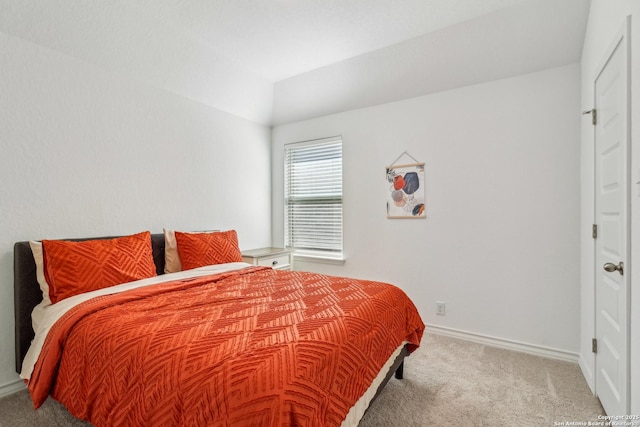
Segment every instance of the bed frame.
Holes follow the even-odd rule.
[[[16,372],[20,373],[22,368],[22,362],[34,337],[34,332],[32,327],[31,314],[34,307],[42,301],[42,294],[36,276],[36,267],[32,252],[28,241],[16,242],[14,248],[14,304],[15,326],[15,350]],[[164,257],[165,245],[164,234],[151,234],[153,256],[156,267],[156,271],[158,275],[164,274],[165,256]],[[405,346],[390,368],[372,401],[376,398],[394,373],[396,378],[403,379],[403,362],[408,353],[407,347]],[[119,236],[89,238],[65,239],[72,241],[82,241],[92,239],[107,239]]]

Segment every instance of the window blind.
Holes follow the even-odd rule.
[[[342,141],[340,136],[318,140],[285,145],[285,245],[290,248],[324,252],[328,254],[338,254],[342,252],[343,242],[342,189]]]

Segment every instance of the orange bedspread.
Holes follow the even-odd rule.
[[[281,271],[251,266],[243,270],[183,281],[176,281],[92,299],[71,310],[58,321],[48,336],[28,386],[36,407],[40,406],[49,393],[67,407],[72,414],[97,426],[169,426],[339,426],[353,405],[367,389],[393,351],[405,340],[412,352],[419,344],[425,326],[413,304],[401,289],[388,284],[302,272]]]

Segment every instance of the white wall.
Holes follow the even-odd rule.
[[[344,245],[347,261],[342,265],[297,262],[296,268],[391,282],[401,287],[413,298],[426,323],[576,353],[579,348],[579,190],[580,68],[577,64],[549,70],[275,127],[272,133],[273,244],[283,244],[283,144],[336,135],[343,137],[344,201]],[[385,168],[405,150],[426,165],[427,220],[388,220],[385,211],[386,189]],[[435,301],[446,301],[447,316],[435,316]]]
[[[237,228],[242,250],[270,245],[270,132],[268,128],[135,79],[0,32],[0,218],[0,395],[20,385],[14,370],[13,273],[13,242],[31,239],[98,236],[133,233],[144,230],[161,233],[163,227],[182,229]]]
[[[640,251],[634,249],[640,247],[640,200],[636,183],[640,180],[640,89],[640,2],[636,0],[592,0],[581,65],[582,75],[582,107],[589,110],[593,105],[593,81],[609,46],[622,27],[627,16],[631,16],[631,121],[632,158],[631,163],[631,241],[632,255],[629,272],[631,276],[631,357],[631,414],[640,414],[640,325],[640,275],[636,273],[634,266],[640,266]],[[593,128],[589,120],[582,120],[581,164],[582,171],[581,235],[581,344],[580,348],[581,368],[593,390],[594,357],[590,345],[591,339],[594,335],[594,267],[593,263],[594,243],[589,231],[593,220],[594,205],[593,186],[594,173]]]

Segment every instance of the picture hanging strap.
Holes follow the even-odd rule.
[[[412,156],[405,150],[390,164],[390,167],[395,165],[399,159],[403,157],[405,155],[409,157],[415,161],[416,163],[420,163],[417,159]]]

